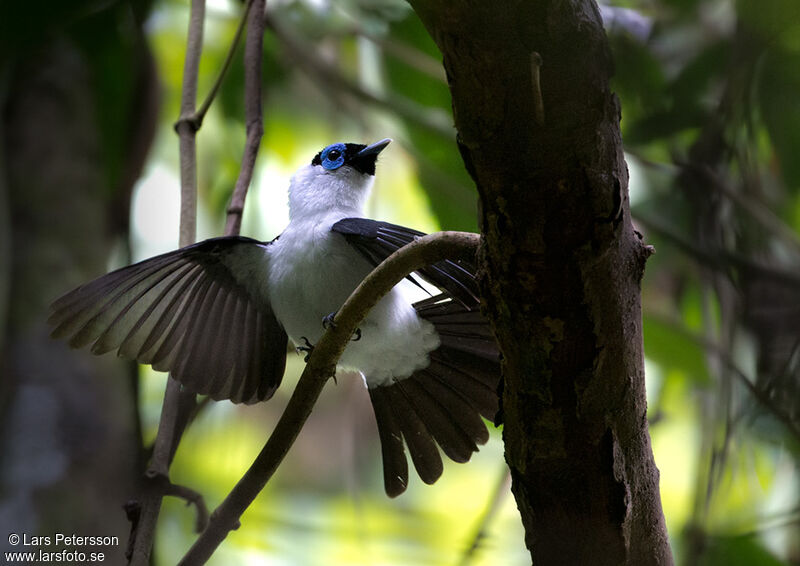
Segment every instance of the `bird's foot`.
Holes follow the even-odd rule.
[[[325,316],[322,320],[322,324],[324,329],[332,328],[336,328],[337,324],[333,321],[338,311],[335,311]],[[353,335],[352,341],[359,341],[362,336],[360,328],[357,328]]]
[[[301,346],[297,346],[296,349],[297,353],[305,352],[306,354],[304,358],[304,362],[308,362],[310,356],[314,349],[314,345],[310,343],[306,337],[302,336],[301,338],[305,344]]]
[[[336,328],[336,323],[333,321],[338,311],[335,311],[325,316],[322,320],[322,325],[324,329],[332,328]]]

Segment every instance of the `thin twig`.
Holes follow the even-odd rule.
[[[12,273],[12,233],[10,195],[6,174],[7,170],[5,160],[7,155],[5,146],[6,136],[0,136],[0,172],[4,172],[0,176],[0,320],[6,321],[9,307]],[[0,108],[4,108],[10,91],[10,77],[12,73],[8,66],[0,71]],[[0,328],[0,357],[4,354],[2,350],[6,342],[6,325],[2,324]]]
[[[133,566],[148,566],[155,537],[155,529],[164,493],[159,484],[159,478],[167,478],[170,464],[185,426],[195,404],[195,395],[183,390],[176,380],[168,378],[151,464],[146,473],[143,501],[136,528],[132,535],[134,539],[129,564]],[[195,139],[198,123],[188,120],[180,119],[175,127],[179,140],[181,188],[180,226],[179,245],[183,248],[196,240],[197,187]],[[193,116],[196,102],[200,58],[202,49],[205,14],[205,0],[192,0],[189,21],[181,100],[181,118]]]
[[[246,141],[240,170],[227,213],[225,235],[238,235],[240,231],[245,200],[251,181],[263,133],[262,106],[262,50],[264,27],[265,0],[249,0],[248,7],[252,6],[249,13],[247,24],[247,36],[244,57],[245,74],[244,79],[245,85],[244,99],[246,131]]]
[[[344,33],[355,35],[366,39],[378,46],[385,52],[414,69],[444,84],[448,81],[441,62],[423,51],[403,42],[395,41],[388,37],[368,32],[365,28],[357,23],[354,23],[352,28]]]
[[[777,239],[793,249],[795,253],[800,253],[800,239],[794,230],[788,226],[779,216],[763,203],[746,194],[732,189],[709,168],[703,167],[702,174],[708,181],[707,186],[715,189],[729,199],[769,232],[773,234]]]
[[[716,173],[708,167],[701,167],[695,164],[680,162],[674,164],[655,161],[633,148],[626,148],[626,154],[633,156],[638,162],[650,169],[661,172],[674,178],[684,169],[691,169],[694,173],[702,175],[705,181],[704,185],[717,191],[727,198],[742,211],[747,214],[763,228],[779,241],[792,248],[795,253],[800,253],[800,237],[776,214],[764,203],[754,198],[745,192],[734,190]]]
[[[249,19],[250,10],[254,3],[254,0],[248,0],[245,5],[243,13],[227,54],[222,66],[210,90],[198,109],[194,113],[193,117],[199,129],[206,114],[217,94],[222,84],[224,78],[231,64],[245,27],[245,24]],[[252,29],[250,23],[248,23],[248,30]],[[263,11],[263,1],[262,3],[262,13]]]
[[[764,408],[784,425],[790,433],[800,440],[800,426],[793,420],[791,416],[783,412],[779,407],[775,406],[767,393],[763,391],[749,379],[745,372],[735,362],[727,350],[714,341],[706,337],[692,332],[677,320],[664,316],[650,314],[651,317],[670,327],[681,335],[694,342],[709,354],[717,358],[744,386],[755,400],[761,404]]]
[[[459,563],[459,566],[469,566],[473,561],[476,554],[487,534],[489,526],[496,516],[501,507],[501,504],[510,492],[511,479],[511,475],[507,466],[503,466],[502,474],[492,494],[487,507],[480,519],[474,533],[470,538],[470,543],[464,553]]]
[[[197,186],[196,151],[195,136],[200,124],[184,118],[193,116],[195,112],[200,59],[202,48],[205,13],[205,0],[192,0],[183,79],[180,117],[175,127],[179,137],[181,192],[180,228],[179,246],[183,247],[194,243],[196,235]]]
[[[455,131],[452,125],[452,118],[438,108],[423,107],[404,97],[394,96],[385,98],[367,90],[338,72],[336,67],[327,64],[315,53],[273,16],[268,11],[265,17],[266,25],[289,52],[298,67],[311,76],[325,88],[345,93],[359,100],[389,111],[450,141],[455,137]]]
[[[266,0],[250,0],[248,4],[250,16],[247,21],[247,37],[244,56],[245,78],[244,100],[246,128],[247,136],[239,176],[228,208],[224,236],[234,236],[240,233],[241,224],[245,201],[251,180],[263,132],[262,105],[262,90],[261,86],[262,76],[262,51],[264,27],[263,13],[266,5]],[[210,404],[211,398],[206,397],[195,406],[183,427],[187,426]],[[233,45],[229,54],[235,51]],[[234,45],[239,39],[237,34]]]
[[[534,104],[534,121],[539,126],[544,126],[545,122],[545,113],[541,85],[541,68],[543,64],[543,60],[541,55],[535,51],[530,53],[532,93]]]
[[[211,88],[199,108],[195,109],[197,86],[197,77],[195,77],[194,86],[185,84],[187,77],[184,73],[183,95],[188,85],[193,91],[190,106],[185,104],[188,100],[188,96],[182,97],[181,114],[173,126],[177,132],[182,124],[187,128],[195,131],[199,130],[205,117],[219,90],[232,61],[241,38],[253,0],[248,0],[236,31],[224,61]],[[190,38],[187,42],[187,56],[184,69],[190,62],[190,48],[195,49]],[[193,55],[191,59],[192,64],[199,63],[199,52],[198,50],[196,62]],[[199,43],[202,45],[202,31]]]
[[[688,240],[665,224],[649,216],[634,215],[634,220],[645,228],[663,237],[685,254],[705,267],[710,267],[719,271],[723,271],[732,266],[751,273],[757,273],[778,282],[793,285],[800,285],[800,273],[776,265],[760,262],[736,252],[722,249],[718,250],[707,250]]]
[[[316,345],[290,399],[271,436],[251,466],[226,498],[213,513],[208,527],[198,538],[181,561],[180,565],[193,565],[204,564],[229,533],[238,526],[240,517],[272,476],[300,432],[327,380],[334,375],[337,362],[359,324],[370,309],[401,280],[411,272],[446,258],[474,258],[479,239],[479,235],[460,232],[442,232],[422,237],[396,251],[367,276],[339,310],[334,321]]]
[[[193,505],[196,511],[195,530],[198,533],[202,532],[208,525],[209,517],[208,509],[202,494],[188,487],[168,482],[164,490],[164,495],[167,495],[184,499],[188,505]]]

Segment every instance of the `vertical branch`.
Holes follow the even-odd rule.
[[[251,180],[263,133],[262,112],[262,47],[265,22],[264,17],[266,0],[252,0],[247,19],[247,36],[244,57],[245,74],[244,78],[245,84],[244,102],[245,106],[246,140],[240,171],[227,212],[225,235],[236,235],[240,232],[244,203]]]
[[[157,479],[166,477],[173,456],[189,415],[195,405],[195,396],[181,389],[180,384],[173,379],[168,379],[153,456],[145,476],[152,481],[147,482],[138,521],[134,526],[129,564],[136,566],[149,566],[155,535],[155,529],[164,494]],[[180,230],[179,243],[181,247],[194,243],[196,236],[197,185],[195,140],[198,124],[194,119],[205,13],[205,0],[192,0],[187,38],[187,48],[185,60],[181,104],[181,114],[175,128],[179,138],[181,189]]]
[[[4,321],[0,328],[0,356],[4,355],[5,351],[6,325],[11,286],[12,252],[11,245],[12,239],[11,216],[7,175],[5,143],[5,136],[0,136],[0,321]],[[9,89],[10,79],[8,70],[0,73],[0,109],[5,110]]]
[[[196,172],[196,154],[195,135],[199,125],[195,119],[195,111],[200,58],[202,47],[205,12],[205,0],[192,0],[182,87],[181,114],[175,128],[179,138],[181,189],[180,232],[179,246],[183,247],[194,242],[196,237],[197,181]]]
[[[197,177],[196,134],[200,125],[195,113],[200,59],[202,49],[205,12],[205,0],[192,0],[191,7],[182,87],[181,114],[175,126],[179,139],[181,194],[179,239],[179,246],[184,247],[196,241],[197,187]],[[167,476],[170,464],[189,414],[194,406],[195,395],[182,390],[177,380],[168,379],[152,461],[147,473],[150,477]]]
[[[181,115],[175,126],[179,139],[181,190],[180,226],[179,246],[183,247],[192,244],[196,239],[197,186],[196,145],[196,135],[199,125],[194,117],[195,113],[200,57],[202,49],[204,20],[205,16],[205,0],[192,0],[182,90]],[[194,404],[194,394],[183,392],[177,381],[169,379],[152,460],[148,473],[151,476],[166,476],[183,427]]]
[[[232,199],[225,235],[234,235],[239,233],[244,202],[251,179],[263,131],[261,107],[261,61],[265,0],[249,0],[225,61],[214,84],[198,110],[196,106],[199,66],[202,49],[205,12],[205,0],[192,0],[184,68],[180,116],[175,125],[179,140],[181,188],[180,228],[179,245],[184,247],[196,241],[197,179],[196,135],[208,110],[220,87],[242,34],[246,19],[248,36],[245,52],[245,113],[247,137],[241,170]],[[136,516],[131,544],[130,564],[143,566],[149,563],[159,513],[163,496],[168,494],[164,486],[175,488],[168,480],[168,471],[181,437],[196,406],[196,395],[182,389],[177,381],[168,379],[152,460],[146,474],[147,480],[141,508]]]

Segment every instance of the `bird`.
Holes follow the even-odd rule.
[[[211,238],[110,272],[63,295],[52,303],[49,319],[54,339],[65,339],[72,348],[89,346],[95,355],[111,352],[167,372],[190,391],[217,399],[249,404],[270,399],[282,381],[290,339],[298,351],[311,350],[348,296],[374,267],[396,250],[425,234],[420,231],[364,217],[365,204],[374,181],[378,155],[390,144],[388,137],[373,144],[337,143],[326,146],[292,176],[288,187],[289,223],[271,242],[238,236]],[[499,410],[500,353],[488,323],[481,311],[475,263],[462,259],[441,261],[414,272],[393,288],[365,317],[340,358],[337,368],[359,371],[372,404],[381,447],[385,493],[394,498],[405,491],[410,477],[406,449],[420,479],[430,485],[443,474],[442,453],[455,462],[466,462],[490,436],[484,420],[495,421]]]

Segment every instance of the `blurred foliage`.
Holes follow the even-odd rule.
[[[622,101],[622,127],[632,175],[631,195],[635,222],[659,253],[650,261],[643,285],[645,345],[651,389],[657,389],[651,406],[652,432],[669,527],[679,564],[786,564],[800,561],[797,466],[800,414],[798,351],[800,344],[800,253],[797,210],[800,187],[796,151],[800,127],[798,96],[800,3],[790,0],[772,2],[675,0],[626,3],[650,23],[650,33],[643,37],[617,29],[611,36],[617,71],[613,84]],[[683,510],[672,506],[673,496],[685,501]],[[681,494],[669,493],[673,487],[691,490]],[[683,435],[682,443],[664,436]]]
[[[800,161],[795,157],[800,141],[800,3],[795,0],[627,0],[602,8],[617,66],[612,86],[622,100],[622,126],[631,174],[631,207],[639,230],[659,251],[650,261],[642,287],[651,429],[668,524],[678,564],[800,564],[800,473]],[[476,229],[476,195],[457,152],[446,81],[437,48],[403,0],[278,0],[270,3],[264,51],[265,136],[242,232],[271,239],[284,227],[287,177],[324,145],[339,140],[369,141],[389,136],[396,140],[382,158],[370,215],[426,229]],[[495,488],[505,469],[498,433],[468,466],[448,463],[442,480],[430,487],[415,479],[404,496],[389,501],[381,490],[380,457],[370,411],[357,379],[344,377],[326,391],[311,420],[276,477],[214,559],[214,564],[457,564],[473,542],[481,517],[493,505]],[[212,506],[223,497],[258,451],[279,414],[302,363],[293,359],[286,384],[269,405],[244,408],[212,403],[190,430],[177,455],[174,480],[202,491]],[[237,58],[198,137],[202,203],[200,237],[218,235],[244,144],[241,56]],[[162,196],[177,189],[177,153],[171,125],[177,115],[189,2],[156,1],[146,26],[164,88],[161,124],[142,187],[157,185]],[[505,489],[469,564],[523,564],[529,561],[513,499]],[[209,5],[199,92],[206,92],[227,52],[242,6],[220,0]],[[192,540],[190,511],[173,501],[165,507],[158,544],[159,564],[172,564]],[[154,435],[164,378],[145,373],[141,412],[148,438]],[[155,253],[147,233],[163,230],[163,220],[143,218],[133,227],[140,256]]]

